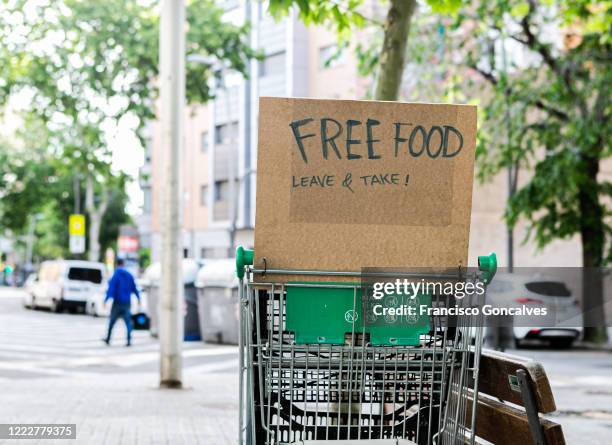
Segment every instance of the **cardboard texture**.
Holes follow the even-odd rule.
[[[358,271],[365,267],[456,267],[467,263],[476,131],[476,106],[365,101],[299,99],[261,97],[260,101],[256,223],[255,228],[255,266],[262,269],[265,256],[267,269],[304,269]]]

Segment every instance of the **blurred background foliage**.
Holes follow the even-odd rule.
[[[32,1],[28,0],[1,0],[0,5],[0,106],[11,106],[15,101],[25,105],[11,112],[21,112],[24,124],[10,140],[0,141],[0,230],[10,231],[17,240],[25,236],[30,216],[41,212],[44,216],[37,225],[36,255],[40,259],[67,255],[67,216],[74,211],[75,177],[81,192],[80,209],[85,209],[89,219],[97,218],[100,231],[93,233],[90,225],[89,240],[97,242],[95,258],[116,240],[118,226],[131,220],[125,212],[127,201],[125,190],[128,177],[112,168],[112,134],[126,118],[143,143],[142,131],[147,121],[154,118],[157,93],[159,26],[158,1],[149,0],[107,0],[102,2],[79,0]],[[215,65],[220,63],[246,75],[248,60],[259,55],[248,46],[248,26],[236,26],[222,20],[223,10],[212,0],[193,0],[188,3],[187,53],[208,57],[209,63],[187,63],[187,96],[189,102],[202,103],[210,99],[209,79],[217,73]],[[93,195],[92,206],[84,200],[89,190]]]

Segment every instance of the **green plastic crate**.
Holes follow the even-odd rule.
[[[306,287],[308,283],[300,283],[300,286],[288,286],[286,293],[286,330],[294,332],[296,344],[344,344],[345,333],[351,333],[353,329],[353,317],[357,316],[355,323],[355,332],[361,332],[363,318],[361,312],[361,290],[356,287],[356,294],[353,288]]]
[[[294,339],[297,344],[344,344],[345,335],[354,331],[359,334],[363,331],[364,307],[362,301],[362,291],[360,286],[350,287],[308,287],[308,283],[292,283],[287,287],[286,298],[286,330],[294,333]],[[392,307],[406,303],[414,305],[424,304],[431,305],[431,295],[420,295],[412,300],[405,296],[387,296],[380,300],[365,302],[367,316],[365,332],[370,334],[370,343],[379,346],[418,346],[420,335],[428,333],[430,329],[430,321],[428,316],[400,316],[374,317],[371,306],[375,304]],[[322,283],[309,283],[319,285]]]
[[[374,345],[385,345],[414,346],[419,345],[420,335],[427,334],[430,330],[430,317],[426,315],[419,315],[419,309],[420,305],[431,306],[431,295],[419,294],[413,299],[406,295],[389,295],[380,300],[375,301],[369,300],[366,304],[366,312],[368,315],[367,326],[366,330],[370,333],[370,342]],[[389,308],[395,308],[404,305],[414,307],[414,314],[390,315],[374,315],[373,307],[376,304],[382,305],[380,309]]]

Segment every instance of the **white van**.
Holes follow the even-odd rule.
[[[53,261],[45,261],[41,265],[35,280],[30,286],[30,296],[31,300],[29,306],[33,308],[44,307],[60,313],[64,308],[80,308],[84,310],[89,296],[95,293],[103,292],[106,288],[107,280],[104,263],[72,260],[55,260]]]

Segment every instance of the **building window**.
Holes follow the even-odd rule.
[[[208,192],[208,188],[206,185],[202,185],[200,188],[200,205],[203,207],[207,207],[208,197],[207,198]]]
[[[233,122],[230,124],[221,124],[215,126],[215,144],[227,144],[232,140],[236,141],[238,138],[237,132],[238,132],[238,122]]]
[[[224,143],[225,139],[226,139],[227,129],[226,125],[216,125],[215,128],[215,144],[220,144]]]
[[[204,259],[212,259],[217,258],[216,252],[216,248],[212,247],[202,247],[200,251],[201,258]]]
[[[341,65],[344,61],[344,51],[338,47],[338,45],[334,44],[319,48],[319,68],[322,69],[332,68]]]
[[[214,198],[215,202],[227,201],[229,196],[229,181],[225,180],[226,181],[215,181]]]
[[[238,140],[239,123],[237,121],[233,121],[230,127],[231,135],[232,136],[233,134],[233,140],[236,141]]]
[[[201,133],[201,152],[203,153],[207,153],[208,151],[208,133],[209,132],[205,131]]]
[[[285,69],[285,51],[280,52],[268,55],[265,59],[259,62],[259,77],[263,77],[278,74],[284,73]]]
[[[227,258],[227,248],[221,247],[202,247],[200,250],[200,254],[202,259],[208,259]]]

